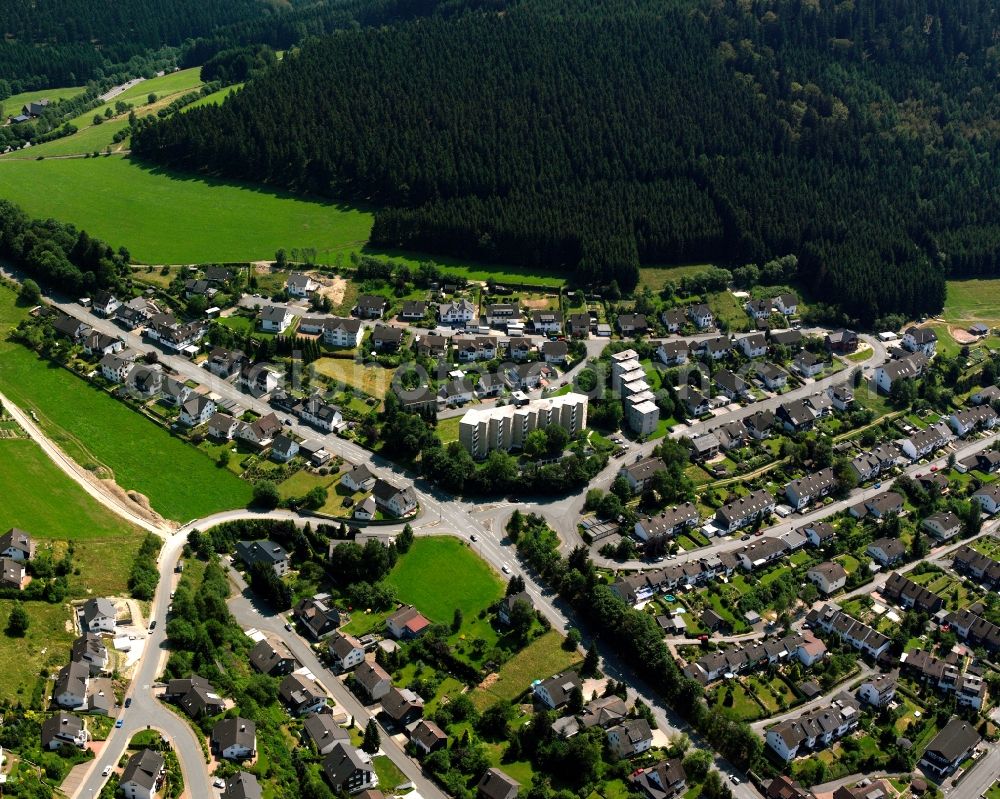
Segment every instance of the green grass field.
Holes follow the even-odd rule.
[[[66,663],[70,646],[75,636],[68,629],[70,614],[65,605],[39,602],[24,603],[30,620],[28,632],[24,638],[9,638],[5,635],[0,636],[0,674],[4,675],[0,683],[0,699],[13,702],[20,701],[27,706],[42,670],[47,668],[53,674]],[[13,602],[0,599],[0,629],[5,628]]]
[[[153,169],[120,156],[91,159],[69,159],[34,161],[0,159],[0,195],[21,205],[31,215],[71,222],[110,243],[127,247],[136,261],[156,263],[187,263],[272,258],[277,248],[316,247],[321,260],[365,244],[373,222],[370,212],[355,207],[309,199],[257,187]]]
[[[85,86],[77,87],[53,88],[42,90],[37,90],[13,95],[4,100],[0,100],[0,105],[3,109],[5,115],[14,115],[19,114],[23,105],[30,101],[36,101],[46,98],[52,102],[77,96],[85,91]]]
[[[349,359],[337,358],[320,358],[311,364],[317,373],[334,380],[340,388],[344,386],[356,389],[370,396],[380,399],[384,398],[391,384],[392,378],[395,370],[382,367],[378,365],[366,366]]]
[[[484,709],[500,699],[511,700],[528,690],[533,680],[546,678],[579,665],[580,658],[577,652],[570,652],[562,648],[563,637],[557,631],[551,630],[533,641],[502,666],[495,681],[488,688],[480,687],[475,689],[470,696],[477,708]]]
[[[221,104],[228,96],[242,88],[244,84],[240,83],[225,87],[217,91],[203,97],[191,104],[184,107],[181,112],[207,105]]]
[[[387,580],[397,589],[399,600],[413,605],[434,622],[451,623],[455,608],[461,608],[466,619],[470,620],[503,596],[504,585],[491,568],[460,540],[451,536],[418,538],[409,552],[402,558]]]
[[[1000,324],[1000,279],[971,279],[969,280],[951,280],[947,282],[947,295],[942,316],[948,323],[964,325],[982,321],[990,326]]]
[[[654,292],[660,292],[669,281],[677,282],[683,277],[690,276],[706,270],[711,266],[707,264],[693,264],[689,265],[666,267],[658,267],[654,266],[640,267],[640,275],[637,290],[641,290],[647,286]]]

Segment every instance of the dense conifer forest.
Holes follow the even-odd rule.
[[[997,105],[997,0],[882,0],[870,3],[835,3],[830,0],[684,0],[592,3],[579,0],[532,0],[499,12],[482,10],[343,32],[310,43],[222,105],[181,115],[145,130],[133,141],[136,154],[167,164],[382,204],[372,235],[377,244],[484,259],[562,267],[581,282],[635,284],[638,264],[691,261],[750,262],[796,252],[804,284],[864,323],[891,312],[916,314],[941,308],[945,274],[994,274],[1000,240]]]

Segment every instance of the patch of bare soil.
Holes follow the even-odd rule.
[[[528,308],[535,309],[547,309],[550,301],[545,297],[537,299],[527,299],[521,300],[521,305]]]
[[[103,490],[117,499],[135,513],[155,525],[173,527],[175,523],[169,522],[152,509],[147,497],[139,492],[133,490],[127,491],[123,489],[113,480],[104,479],[98,481]]]
[[[496,671],[486,676],[486,678],[477,686],[481,689],[488,690],[498,681],[499,675]]]
[[[948,331],[954,340],[961,345],[971,344],[977,341],[978,337],[970,333],[966,330],[958,327],[949,326]]]
[[[338,276],[331,278],[311,271],[308,275],[321,285],[318,291],[320,295],[328,298],[333,306],[339,306],[343,301],[347,285],[347,281],[343,278]]]

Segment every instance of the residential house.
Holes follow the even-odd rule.
[[[411,741],[421,754],[425,755],[447,746],[448,736],[439,726],[429,719],[421,719],[411,726],[408,732]]]
[[[970,576],[995,591],[1000,585],[1000,562],[964,544],[952,553],[952,567],[961,574]]]
[[[891,512],[898,515],[903,511],[904,505],[902,497],[897,492],[888,491],[866,500],[850,508],[850,513],[858,519],[870,516],[875,519],[881,519]]]
[[[131,756],[125,766],[119,780],[119,789],[126,799],[152,799],[161,787],[165,773],[166,764],[162,755],[152,749],[144,748]]]
[[[710,409],[710,405],[708,399],[700,392],[692,386],[688,385],[682,385],[676,391],[676,395],[678,399],[684,406],[689,417],[699,417],[708,413]]]
[[[933,537],[940,541],[948,540],[958,534],[962,528],[962,523],[958,516],[951,512],[946,511],[932,514],[923,520],[922,527],[928,531]]]
[[[255,758],[257,749],[256,727],[253,721],[238,716],[233,718],[226,718],[216,723],[212,729],[210,737],[211,749],[216,756],[230,760],[243,760]]]
[[[534,348],[530,339],[522,338],[512,340],[508,347],[508,355],[513,361],[522,362],[528,360]]]
[[[839,329],[828,333],[825,337],[825,346],[828,351],[839,354],[847,354],[855,352],[858,348],[859,344],[859,339],[857,334],[853,331],[846,329]]]
[[[677,333],[684,325],[686,321],[685,313],[682,309],[675,308],[662,311],[660,316],[661,320],[669,333]]]
[[[901,343],[904,348],[911,352],[920,352],[929,357],[934,356],[937,342],[937,337],[933,329],[929,328],[919,328],[911,325],[904,333]]]
[[[369,496],[355,504],[352,516],[355,520],[364,521],[370,521],[374,519],[377,512],[375,501],[373,497]]]
[[[111,336],[95,331],[91,331],[82,338],[82,345],[85,352],[92,356],[103,356],[119,352],[125,347],[124,342],[121,338]]]
[[[402,518],[415,511],[418,505],[414,491],[411,487],[399,487],[378,477],[373,488],[373,495],[376,505],[384,512],[397,518]]]
[[[845,586],[848,574],[842,565],[831,561],[827,561],[814,566],[807,571],[807,577],[819,590],[824,595],[831,595]]]
[[[798,305],[799,301],[796,295],[791,293],[783,293],[774,298],[773,302],[775,310],[787,316],[794,316],[797,312]]]
[[[400,328],[383,325],[376,325],[372,333],[371,340],[373,348],[376,352],[390,353],[397,352],[402,343],[404,334],[404,330]]]
[[[411,605],[405,605],[386,619],[387,630],[392,637],[398,640],[407,640],[414,639],[425,633],[430,626],[430,621]]]
[[[970,395],[970,401],[975,405],[991,405],[995,402],[1000,401],[1000,388],[994,385],[989,385],[975,392]]]
[[[719,336],[702,342],[698,346],[698,350],[704,358],[714,361],[718,361],[727,357],[733,351],[733,342],[727,337],[723,336]]]
[[[771,513],[775,506],[774,497],[768,492],[762,489],[744,497],[740,497],[729,502],[717,509],[714,519],[715,526],[724,533],[731,533],[754,522],[759,518],[765,517]]]
[[[143,296],[139,296],[130,300],[126,303],[121,304],[114,312],[115,321],[126,329],[131,330],[147,322],[156,314],[160,313],[156,303]]]
[[[859,704],[847,694],[841,693],[833,701],[831,706],[810,711],[796,718],[783,721],[772,727],[767,731],[765,740],[769,748],[782,760],[787,763],[804,753],[821,749],[855,729],[859,722]]]
[[[864,681],[858,691],[858,697],[875,708],[886,708],[892,701],[895,695],[898,682],[899,670],[897,669],[887,674],[878,674]]]
[[[648,799],[672,799],[685,793],[686,789],[686,773],[679,757],[671,760],[661,761],[653,766],[642,768],[632,772],[629,778],[631,783],[641,789]]]
[[[225,779],[225,784],[220,795],[220,799],[263,799],[262,790],[254,774],[241,770],[236,774]]]
[[[320,284],[306,274],[293,272],[287,278],[285,284],[285,290],[289,296],[304,298],[309,296],[319,289]]]
[[[279,696],[292,713],[297,716],[301,716],[311,713],[322,713],[328,706],[328,697],[315,680],[302,674],[293,673],[286,676],[279,685]]]
[[[777,391],[787,385],[787,374],[772,363],[757,363],[755,366],[755,373],[769,391]]]
[[[330,753],[323,761],[323,771],[334,791],[353,795],[378,785],[378,779],[370,760],[348,742],[337,742],[333,747]]]
[[[449,344],[449,339],[444,336],[426,333],[420,333],[414,337],[413,343],[413,347],[417,355],[432,358],[444,358],[447,352]]]
[[[683,532],[696,526],[700,519],[697,506],[692,501],[666,508],[656,515],[641,518],[635,523],[634,532],[639,539],[647,542],[673,538]]]
[[[853,404],[854,400],[854,394],[850,387],[844,385],[827,388],[834,408],[840,411],[848,411]]]
[[[897,572],[893,572],[888,577],[881,591],[882,596],[891,601],[895,602],[906,609],[913,608],[925,613],[932,614],[940,610],[944,605],[944,601],[941,597]]]
[[[304,598],[297,603],[293,611],[293,615],[313,640],[322,640],[335,632],[339,626],[341,621],[340,612],[330,602],[330,594],[321,593],[310,597]]]
[[[61,315],[52,322],[52,326],[54,330],[69,339],[75,343],[81,341],[91,332],[92,328],[88,325],[72,316]]]
[[[392,686],[390,676],[381,666],[373,662],[363,661],[353,672],[354,685],[360,689],[370,702],[377,702],[387,695]]]
[[[95,293],[92,299],[91,306],[92,311],[96,314],[103,317],[110,317],[122,304],[114,295],[106,291],[102,290]]]
[[[646,719],[642,718],[626,719],[620,724],[609,728],[606,732],[606,738],[610,749],[620,758],[627,758],[635,756],[649,750],[653,740],[653,733]]]
[[[284,429],[274,413],[269,413],[248,424],[243,423],[238,426],[234,436],[262,448],[266,446]]]
[[[826,605],[821,608],[810,611],[806,618],[806,623],[812,627],[817,627],[849,644],[854,648],[874,658],[878,658],[890,645],[889,638],[846,614],[832,605]]]
[[[832,467],[828,467],[802,478],[791,481],[784,488],[784,493],[793,509],[800,510],[814,501],[824,497],[837,486],[837,481]]]
[[[204,368],[214,375],[223,379],[228,379],[238,374],[247,361],[246,355],[240,350],[230,350],[220,347],[216,347],[211,350],[208,358],[203,364]]]
[[[419,719],[423,713],[424,701],[410,689],[402,689],[392,686],[387,693],[381,700],[381,714],[387,721],[392,728],[399,729],[406,727]]]
[[[530,610],[534,611],[534,604],[529,594],[525,591],[522,591],[506,596],[500,602],[498,606],[498,619],[502,625],[510,625],[514,608],[519,603],[523,603],[527,605]]]
[[[718,455],[721,445],[719,438],[710,432],[691,439],[692,458],[700,463],[713,458]]]
[[[668,366],[673,366],[682,364],[688,361],[690,346],[686,341],[680,340],[675,341],[662,341],[657,348],[656,353],[661,362]]]
[[[474,304],[465,298],[459,298],[449,303],[440,305],[439,308],[439,319],[442,324],[459,325],[464,325],[476,318],[476,308]]]
[[[345,742],[350,743],[350,734],[348,730],[338,725],[331,713],[320,713],[305,717],[303,724],[303,730],[307,739],[313,743],[318,754],[322,756],[329,754],[338,743]]]
[[[285,463],[291,460],[298,454],[299,444],[289,436],[283,434],[279,434],[274,438],[271,448],[271,458],[280,463]]]
[[[208,426],[208,433],[211,437],[222,440],[228,441],[232,439],[240,423],[236,418],[223,413],[217,412],[209,419]]]
[[[575,337],[585,337],[589,335],[591,324],[591,318],[589,314],[585,312],[578,312],[570,315],[567,320],[567,326],[569,334]]]
[[[485,360],[494,360],[497,356],[497,340],[492,337],[481,337],[465,338],[455,337],[454,342],[459,362],[471,362]]]
[[[91,676],[95,676],[107,670],[110,662],[107,648],[99,634],[86,632],[75,640],[71,648],[71,662],[79,662],[88,666]]]
[[[804,377],[811,378],[823,371],[827,363],[808,350],[803,350],[797,354],[793,360],[792,365],[793,369]]]
[[[189,400],[194,392],[192,388],[184,383],[168,376],[164,381],[161,390],[161,397],[163,401],[175,407],[180,408],[185,402]]]
[[[527,436],[534,430],[556,425],[563,427],[571,437],[586,428],[587,396],[571,392],[565,395],[491,408],[475,408],[466,412],[459,423],[459,440],[468,452],[476,459],[485,458],[492,449],[506,450],[522,449]]]
[[[769,410],[761,410],[749,416],[744,420],[744,424],[750,436],[758,440],[769,437],[776,420],[775,414]]]
[[[350,671],[362,663],[365,658],[365,650],[356,638],[346,633],[335,631],[327,642],[327,649],[332,669],[338,673]]]
[[[280,577],[286,575],[289,569],[289,554],[282,546],[270,540],[264,539],[252,541],[241,540],[237,542],[235,549],[235,556],[251,570],[255,564],[261,563],[273,569],[276,575]]]
[[[86,629],[91,632],[101,632],[114,633],[116,628],[116,618],[117,614],[114,604],[108,599],[102,597],[87,600],[83,605],[82,616]]]
[[[127,380],[130,388],[137,393],[148,398],[157,395],[161,389],[164,375],[161,369],[158,365],[149,366],[141,365],[129,371]]]
[[[947,427],[943,424],[938,424],[915,432],[899,442],[901,450],[913,461],[927,456],[951,442],[953,438]]]
[[[410,300],[404,302],[402,308],[400,315],[401,319],[412,322],[420,321],[424,319],[426,315],[428,307],[428,303],[424,301]]]
[[[729,451],[743,447],[748,442],[749,434],[747,429],[741,420],[734,420],[723,424],[714,431],[719,440],[722,449]]]
[[[687,310],[688,316],[699,329],[704,330],[714,327],[715,323],[714,316],[710,308],[707,304],[698,304],[689,307]]]
[[[283,334],[287,328],[291,325],[294,317],[290,310],[284,306],[273,306],[269,305],[263,307],[258,315],[258,319],[262,330],[266,332],[271,332],[279,334]]]
[[[561,311],[541,310],[536,310],[531,313],[532,325],[534,332],[544,334],[557,334],[562,332],[563,317]]]
[[[878,388],[885,393],[889,393],[893,383],[899,380],[914,379],[921,375],[926,361],[925,357],[918,353],[907,357],[891,360],[875,368],[875,381]]]
[[[124,382],[128,376],[134,365],[132,358],[117,354],[108,354],[103,357],[98,365],[104,378],[110,382],[117,383]]]
[[[811,406],[803,398],[789,402],[783,403],[777,410],[777,418],[781,420],[785,431],[792,433],[803,432],[812,428],[817,415]]]
[[[715,384],[720,393],[733,401],[741,399],[745,399],[751,396],[749,386],[743,378],[727,369],[721,369],[715,373],[714,378]]]
[[[969,609],[949,613],[945,620],[961,639],[965,640],[969,645],[975,647],[982,646],[993,656],[1000,651],[1000,628]]]
[[[21,590],[25,582],[26,576],[26,571],[23,563],[9,558],[0,558],[0,587]]]
[[[218,292],[218,289],[208,280],[192,278],[185,281],[184,285],[185,289],[185,298],[191,299],[197,296],[203,297],[210,302]]]
[[[831,524],[827,522],[817,522],[806,525],[802,530],[811,545],[817,547],[826,546],[834,540],[836,536],[835,530]]]
[[[990,405],[983,405],[972,408],[953,412],[949,418],[949,423],[952,429],[959,438],[963,438],[970,433],[980,429],[992,429],[997,425],[998,415]]]
[[[322,321],[321,333],[323,342],[331,347],[344,348],[353,348],[359,346],[364,336],[365,328],[359,319],[335,317],[328,317]],[[302,329],[302,324],[299,331],[308,332]]]
[[[498,768],[488,768],[477,785],[477,799],[516,799],[520,784],[511,778]]]
[[[617,321],[617,326],[620,333],[624,336],[640,336],[645,334],[648,330],[648,323],[645,314],[619,314]]]
[[[41,722],[41,745],[43,749],[56,750],[64,746],[71,746],[81,749],[85,748],[89,736],[83,719],[77,716],[63,711],[60,711]]]
[[[786,347],[792,350],[798,349],[801,345],[803,340],[803,336],[800,330],[794,329],[788,329],[784,330],[773,330],[769,332],[770,343],[774,346],[781,346]]]
[[[765,320],[769,318],[773,310],[772,299],[760,299],[758,300],[751,300],[746,303],[745,307],[748,314],[754,319],[761,320]]]
[[[567,361],[569,353],[569,346],[567,342],[563,341],[546,341],[542,343],[540,352],[544,361],[549,364],[554,364],[565,365]]]
[[[24,530],[12,527],[7,532],[0,536],[0,557],[8,558],[20,562],[26,562],[34,557],[36,550],[36,543]]]
[[[753,333],[738,339],[738,345],[746,357],[751,359],[763,357],[767,351],[767,341],[765,337],[762,333]]]
[[[977,491],[971,496],[971,500],[977,502],[980,506],[985,514],[990,515],[995,514],[1000,507],[1000,484],[996,483],[990,483],[985,485]]]
[[[55,704],[63,708],[74,709],[83,707],[87,700],[87,691],[90,672],[88,665],[81,662],[72,662],[59,670],[53,689],[52,696]]]
[[[954,716],[929,744],[925,750],[918,764],[920,768],[940,779],[953,774],[962,762],[969,758],[981,739],[974,724]]]
[[[165,700],[178,704],[190,717],[195,719],[205,716],[213,716],[225,711],[225,701],[211,684],[204,678],[196,674],[191,674],[188,678],[172,679],[168,683],[163,696]]]
[[[366,464],[360,464],[353,467],[342,475],[340,482],[345,487],[354,492],[369,491],[374,487],[376,478],[369,468]]]
[[[216,412],[217,408],[216,403],[211,399],[203,395],[198,394],[182,403],[178,421],[188,426],[194,427],[208,422]]]
[[[895,466],[900,462],[902,457],[899,447],[894,443],[882,443],[870,451],[861,453],[852,459],[851,465],[858,477],[858,482],[864,482],[875,479]]]
[[[299,666],[299,662],[284,642],[279,639],[264,638],[256,643],[249,653],[249,660],[256,670],[268,676],[279,676],[289,674]]]
[[[564,674],[557,674],[545,680],[536,682],[533,686],[533,694],[541,703],[550,709],[559,709],[567,703],[573,690],[582,688],[582,682],[576,672],[568,672]]]
[[[353,309],[353,314],[358,317],[365,319],[382,319],[388,310],[389,306],[388,300],[384,297],[377,295],[362,295],[358,297],[355,307]]]
[[[872,541],[866,549],[866,553],[883,566],[893,566],[905,557],[906,550],[905,545],[898,539],[881,537]]]
[[[749,571],[765,566],[783,557],[789,553],[789,549],[786,543],[779,537],[765,536],[752,541],[734,552],[744,570]]]
[[[497,303],[487,305],[485,309],[485,318],[488,325],[494,327],[505,327],[509,324],[518,321],[521,317],[519,305],[517,301],[509,303]]]

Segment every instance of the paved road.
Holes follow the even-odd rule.
[[[186,788],[191,796],[203,799],[214,795],[201,746],[191,726],[154,696],[152,689],[167,659],[165,623],[175,577],[174,568],[182,552],[189,527],[185,527],[169,538],[164,545],[158,561],[160,577],[149,620],[157,620],[156,628],[147,634],[144,650],[127,696],[132,698],[132,705],[119,716],[124,722],[122,729],[114,729],[71,799],[91,799],[99,794],[106,780],[101,774],[106,765],[116,766],[128,743],[135,734],[150,727],[157,729],[166,735],[178,756]]]

